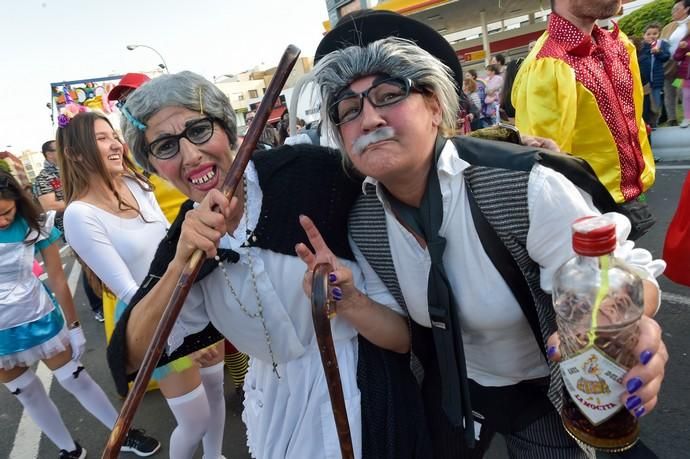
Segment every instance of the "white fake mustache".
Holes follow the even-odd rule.
[[[354,141],[352,145],[353,154],[359,155],[370,145],[378,142],[392,139],[395,135],[395,130],[391,127],[383,127],[377,129],[374,131],[361,136]]]

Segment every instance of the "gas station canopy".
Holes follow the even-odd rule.
[[[528,42],[535,39],[546,29],[544,19],[550,7],[550,0],[382,0],[373,9],[395,11],[424,23],[446,37],[458,54],[459,58],[465,61],[488,61],[491,51],[498,52],[513,50],[520,52],[526,50]],[[327,21],[323,24],[326,30],[330,30],[331,23]],[[535,15],[541,17],[542,21],[535,20]]]
[[[427,24],[444,35],[480,26],[480,19],[483,11],[486,23],[491,23],[545,10],[550,8],[550,0],[429,0],[425,1],[415,0],[387,0],[380,3],[373,8],[395,11],[404,14]]]

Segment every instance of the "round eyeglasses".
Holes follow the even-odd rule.
[[[164,160],[172,158],[179,152],[180,145],[180,141],[183,137],[195,145],[202,144],[210,140],[214,132],[214,119],[210,117],[206,117],[188,122],[186,127],[180,134],[174,135],[167,135],[159,138],[150,143],[148,147],[148,152],[153,156],[159,159]]]
[[[334,102],[329,106],[329,115],[334,124],[338,126],[354,120],[359,116],[363,108],[364,98],[368,100],[372,106],[379,108],[389,106],[397,103],[408,97],[411,92],[421,93],[422,91],[415,87],[413,82],[408,78],[401,78],[384,76],[374,81],[370,87],[361,93],[354,93],[350,88],[346,89],[339,94]]]

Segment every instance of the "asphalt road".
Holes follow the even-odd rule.
[[[657,319],[664,329],[664,336],[671,358],[657,409],[642,420],[642,439],[661,459],[690,458],[690,423],[686,420],[690,409],[690,397],[688,393],[690,374],[690,313],[690,289],[673,283],[662,276],[660,282],[663,292],[663,303]],[[0,459],[57,458],[57,448],[40,433],[24,414],[21,406],[4,387],[0,392]],[[665,233],[676,207],[681,186],[690,168],[690,162],[659,163],[655,187],[649,194],[649,203],[658,220],[654,228],[637,243],[647,248],[657,257],[661,257]],[[38,371],[46,385],[50,384],[49,391],[74,437],[90,452],[90,457],[99,457],[109,431],[84,410],[75,399],[57,384],[43,366],[39,365]],[[93,320],[80,283],[76,287],[75,298],[88,341],[86,354],[82,360],[90,374],[103,388],[118,409],[121,402],[110,379],[105,360],[105,340],[102,324]],[[156,391],[147,394],[135,420],[135,425],[143,428],[163,442],[163,450],[155,457],[167,457],[167,440],[176,423],[160,394]],[[241,406],[228,375],[226,381],[226,399],[227,415],[224,449],[227,459],[248,458],[240,414]],[[73,285],[79,279],[77,266],[67,250],[63,259],[67,275],[72,277]],[[502,459],[507,457],[502,440],[498,438],[487,455],[487,459]],[[135,457],[124,453],[122,457]],[[199,451],[195,457],[202,457]]]
[[[690,424],[687,417],[690,412],[690,398],[688,394],[690,375],[690,332],[690,288],[677,284],[662,276],[659,281],[662,292],[662,306],[656,318],[663,330],[663,338],[670,354],[670,362],[667,367],[665,380],[657,409],[643,419],[642,426],[642,439],[659,457],[672,459],[690,458]],[[655,257],[661,258],[666,231],[676,209],[681,188],[690,167],[690,162],[661,163],[657,165],[656,183],[649,194],[649,203],[658,220],[654,229],[637,241],[639,245],[649,249]]]

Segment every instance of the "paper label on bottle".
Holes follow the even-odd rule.
[[[616,363],[596,347],[592,347],[571,358],[561,362],[560,367],[565,385],[573,401],[589,421],[595,426],[605,421],[615,414],[624,406],[619,399],[625,389],[622,383],[623,378],[627,370]]]

